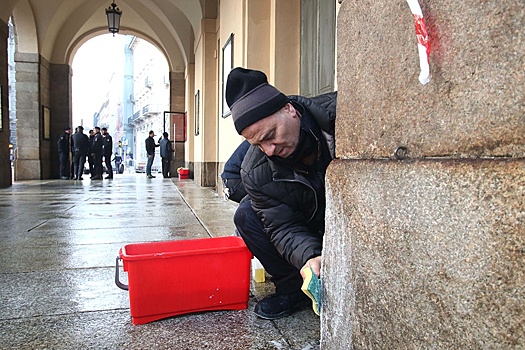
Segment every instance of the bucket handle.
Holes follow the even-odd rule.
[[[116,262],[115,279],[115,283],[120,289],[125,290],[129,290],[129,286],[120,282],[119,275],[119,262],[120,258],[118,255],[116,258]]]

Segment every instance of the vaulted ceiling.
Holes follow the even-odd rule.
[[[75,53],[80,46],[89,39],[98,35],[108,33],[105,11],[111,4],[112,0],[1,0],[0,5],[0,19],[7,23],[11,15],[16,28],[18,51],[39,54],[52,63],[63,64],[71,64]],[[115,3],[123,11],[120,33],[136,35],[149,41],[165,53],[171,71],[184,71],[187,64],[194,62],[194,40],[200,36],[201,20],[205,18],[217,18],[217,0],[119,0]]]

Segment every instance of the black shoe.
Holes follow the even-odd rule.
[[[155,178],[156,176],[151,175],[147,175],[147,178]]]
[[[77,179],[79,180],[83,180],[83,178],[81,177],[79,178]]]
[[[107,175],[106,179],[113,179],[112,175],[111,177],[109,176],[108,176]]]
[[[277,319],[291,315],[295,311],[308,307],[311,303],[311,301],[306,294],[301,291],[285,295],[276,294],[266,297],[257,303],[254,310],[255,314],[261,318],[271,320]]]

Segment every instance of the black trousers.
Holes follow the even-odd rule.
[[[69,177],[69,166],[70,168],[69,159],[69,153],[61,152],[59,154],[59,159],[60,169],[59,167],[60,176],[61,178],[65,177]]]
[[[251,201],[248,200],[241,203],[237,209],[234,216],[234,222],[239,233],[247,246],[254,256],[259,260],[266,270],[272,277],[272,281],[275,285],[277,294],[288,294],[300,291],[303,280],[298,269],[287,262],[279,253],[269,238],[264,232],[264,228],[262,223],[251,206]]]
[[[83,176],[84,166],[86,158],[86,154],[78,153],[76,152],[73,156],[73,163],[74,169],[73,173],[75,179],[79,179]]]
[[[94,164],[94,178],[101,179],[102,177],[103,168],[102,165],[102,155],[100,154],[95,153],[93,158]]]
[[[94,155],[92,154],[90,154],[86,157],[88,158],[89,170],[91,176],[93,177],[95,176],[94,161]]]
[[[111,163],[111,153],[104,156],[107,172],[109,178],[113,178],[113,171]]]
[[[167,178],[171,176],[170,172],[171,164],[171,159],[167,158],[162,158],[162,173],[164,178]]]

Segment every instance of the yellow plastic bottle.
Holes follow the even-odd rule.
[[[262,265],[258,259],[254,257],[252,260],[252,265],[251,263],[252,271],[252,278],[253,278],[255,282],[260,283],[265,282],[265,271]]]

